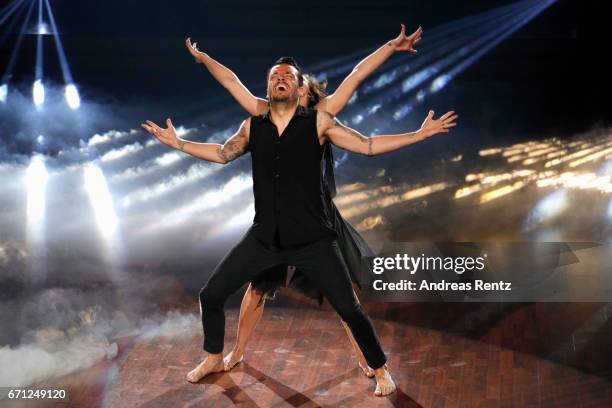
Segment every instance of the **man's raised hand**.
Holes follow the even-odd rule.
[[[404,24],[401,24],[401,30],[398,36],[392,41],[395,47],[395,51],[406,51],[416,53],[417,51],[413,46],[420,41],[423,32],[422,27],[419,26],[417,30],[409,36],[404,35],[406,29]]]
[[[206,54],[200,51],[197,47],[197,42],[191,43],[191,39],[187,37],[185,44],[188,50],[195,59],[196,63],[201,63],[204,58]]]
[[[450,128],[456,126],[457,122],[453,122],[459,117],[454,111],[450,111],[446,113],[436,120],[433,119],[434,111],[430,110],[428,114],[421,127],[420,131],[425,138],[432,136],[439,133],[446,133],[450,131]]]
[[[175,129],[169,117],[166,121],[168,127],[164,129],[160,127],[156,124],[150,120],[146,120],[146,125],[145,123],[141,124],[144,129],[155,137],[162,143],[166,145],[176,149],[180,149],[182,140],[178,138],[176,134]]]

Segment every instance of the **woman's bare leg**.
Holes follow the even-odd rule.
[[[224,361],[224,370],[229,371],[236,365],[242,361],[245,348],[253,333],[257,324],[261,317],[263,312],[265,299],[260,298],[264,295],[255,289],[249,284],[242,301],[240,310],[236,343],[232,351],[225,356]]]
[[[346,323],[342,319],[341,322],[345,330],[351,344],[354,349],[358,359],[359,366],[363,371],[366,376],[370,378],[374,377],[374,370],[368,366],[367,362],[361,350],[357,344],[350,329]]]

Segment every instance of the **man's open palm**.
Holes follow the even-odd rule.
[[[154,136],[162,143],[171,147],[176,148],[178,145],[179,140],[176,134],[175,129],[169,117],[166,122],[168,128],[162,128],[153,122],[149,120],[145,121],[147,122],[140,125],[148,132]]]

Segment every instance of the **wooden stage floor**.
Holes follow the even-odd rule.
[[[101,363],[87,370],[64,377],[53,385],[67,387],[71,392],[71,404],[48,404],[53,407],[235,407],[589,407],[612,407],[611,368],[609,346],[612,335],[612,326],[607,318],[597,327],[587,325],[598,319],[605,304],[366,304],[389,358],[389,366],[398,386],[398,392],[387,398],[373,397],[375,382],[363,376],[339,321],[327,305],[323,307],[285,295],[268,306],[245,356],[245,361],[229,373],[215,374],[196,384],[187,383],[184,376],[202,358],[200,326],[196,326],[177,336],[146,339],[126,338],[119,342],[119,356],[114,360]],[[234,344],[237,310],[231,307],[228,311],[226,345]],[[17,408],[35,405],[13,404]]]

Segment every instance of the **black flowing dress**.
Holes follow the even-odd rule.
[[[336,189],[334,171],[334,163],[331,143],[325,142],[322,162],[323,178],[323,191],[325,205],[338,237],[338,242],[345,261],[349,270],[352,281],[361,289],[360,276],[371,273],[371,260],[374,256],[373,252],[361,235],[350,223],[343,218],[332,200],[336,195]],[[320,290],[298,269],[289,265],[280,265],[269,269],[251,281],[252,287],[262,294],[260,303],[266,298],[273,299],[278,289],[282,286],[287,286],[295,289],[307,296],[318,300],[319,304],[323,302],[323,296]]]

